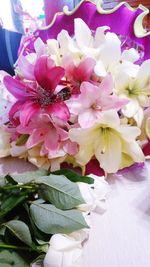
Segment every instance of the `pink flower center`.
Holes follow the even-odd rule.
[[[70,88],[68,87],[63,88],[62,90],[55,95],[54,93],[53,95],[48,91],[46,90],[41,87],[39,87],[38,90],[38,99],[35,101],[39,103],[41,107],[44,107],[61,100],[62,101],[64,101],[70,98],[71,95]]]
[[[91,108],[95,110],[102,111],[102,108],[101,107],[98,103],[94,102],[96,103],[92,104]]]

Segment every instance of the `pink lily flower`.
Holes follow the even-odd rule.
[[[17,100],[15,104],[12,107],[9,114],[11,122],[19,113],[20,122],[24,127],[28,124],[31,118],[39,112],[41,111],[46,113],[57,117],[65,121],[69,119],[70,114],[68,109],[66,105],[63,100],[65,100],[66,96],[66,92],[62,91],[55,95],[55,90],[60,81],[64,75],[64,69],[60,67],[56,67],[53,60],[46,56],[42,56],[38,58],[34,67],[34,71],[35,81],[21,81],[16,77],[14,78],[8,75],[4,77],[3,82],[7,89]]]
[[[78,121],[81,127],[83,128],[87,128],[92,127],[95,123],[100,117],[103,111],[112,109],[119,110],[126,104],[127,104],[129,100],[121,98],[112,94],[113,90],[113,81],[111,75],[107,75],[102,81],[100,85],[99,86],[93,85],[94,84],[88,82],[84,82],[82,83],[80,89],[81,93],[78,97],[73,97],[67,101],[67,104],[69,108],[71,114],[78,116]]]
[[[82,61],[81,62],[78,66],[75,65],[71,57],[70,56],[63,58],[63,66],[65,69],[65,75],[67,79],[67,85],[70,85],[71,91],[74,94],[79,94],[80,92],[80,86],[83,81],[91,81],[91,77],[93,73],[94,69],[94,68],[96,64],[95,60],[91,58],[87,58]]]
[[[65,156],[66,154],[67,153],[71,155],[75,155],[78,151],[78,147],[76,143],[75,142],[71,142],[68,136],[68,125],[67,123],[53,117],[53,118],[46,114],[39,114],[39,116],[37,116],[33,119],[32,119],[28,125],[29,126],[25,126],[19,125],[16,129],[18,133],[22,134],[26,134],[30,135],[26,143],[26,149],[30,149],[39,145],[41,145],[40,154],[41,156],[48,155],[48,158],[54,158],[60,156]]]

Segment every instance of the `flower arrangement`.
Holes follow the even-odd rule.
[[[143,32],[141,20],[148,11],[142,6],[134,11],[126,4],[122,4],[108,14],[99,7],[88,1],[82,1],[75,11],[67,15],[58,13],[49,29],[39,30],[32,36],[23,41],[15,69],[15,77],[2,73],[1,96],[1,126],[0,133],[1,137],[0,156],[4,157],[9,155],[26,159],[38,167],[53,173],[63,168],[74,168],[82,171],[82,175],[93,173],[101,176],[111,173],[116,173],[120,170],[145,161],[145,155],[149,155],[150,122],[150,84],[149,33]],[[67,184],[69,191],[69,181],[67,176],[57,177],[58,172],[54,174],[42,174],[37,180],[34,175],[31,179],[23,181],[23,186],[31,187],[34,193],[40,194],[39,183],[43,189],[42,199],[55,205],[55,209],[67,210],[77,207],[82,210],[88,212],[96,208],[100,200],[105,199],[107,185],[101,177],[98,182],[96,177],[90,184],[99,184],[98,189],[103,185],[103,189],[95,191],[99,200],[94,201],[92,188],[84,182],[79,187],[84,197],[84,202],[80,194],[80,201],[69,206],[69,198],[65,203],[65,197],[59,202],[59,196],[49,190],[57,184],[59,189]],[[32,218],[39,229],[45,233],[56,234],[51,238],[49,254],[53,260],[53,252],[57,250],[58,264],[51,263],[47,254],[44,266],[60,266],[62,261],[61,257],[67,246],[72,246],[76,249],[70,253],[75,253],[76,262],[69,265],[65,262],[63,266],[79,266],[81,247],[87,236],[82,228],[87,226],[84,218],[80,218],[82,222],[82,227],[76,227],[72,221],[69,233],[74,232],[68,236],[59,233],[67,234],[63,227],[64,221],[58,229],[55,225],[47,232],[47,225],[43,227],[38,215],[38,210],[48,204],[38,201],[34,198],[34,202],[30,207]],[[19,188],[19,181],[12,175],[11,180],[6,177],[7,184],[3,188],[13,186],[14,181]],[[125,13],[128,18],[126,25],[122,24]],[[5,226],[12,229],[12,223],[7,222]],[[120,20],[120,28],[116,23],[115,19]],[[75,182],[79,181],[77,173]],[[73,216],[80,216],[75,212]],[[31,184],[35,179],[35,185]],[[90,195],[90,199],[85,199]]]

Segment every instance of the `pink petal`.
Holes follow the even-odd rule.
[[[101,101],[102,105],[102,109],[104,110],[113,109],[119,110],[120,109],[130,101],[127,99],[122,99],[117,96],[109,96],[107,97],[102,99]]]
[[[83,82],[81,85],[80,89],[81,93],[80,97],[79,95],[80,102],[84,108],[90,108],[94,103],[95,105],[96,99],[98,99],[99,98],[101,93],[100,88],[88,82]]]
[[[15,79],[10,76],[5,76],[3,80],[3,82],[9,92],[18,99],[21,100],[23,100],[29,97],[29,95],[26,91],[26,85],[19,81],[20,80]]]
[[[78,152],[78,144],[76,142],[72,142],[69,140],[66,142],[65,143],[63,147],[65,152],[69,154],[70,155],[76,155]]]
[[[31,118],[33,118],[34,115],[36,115],[40,108],[39,105],[33,102],[29,101],[30,102],[25,103],[22,107],[20,111],[20,124],[21,122],[22,126],[26,126],[29,122]]]
[[[57,133],[58,133],[61,140],[62,141],[64,141],[68,139],[68,132],[67,131],[63,129],[58,127],[59,128],[55,128],[57,129]]]
[[[59,67],[54,67],[54,61],[46,56],[41,56],[37,61],[35,65],[34,72],[35,77],[39,85],[43,88],[50,91],[51,93],[52,94],[59,83],[65,72],[63,68]]]
[[[51,115],[58,117],[60,119],[65,120],[63,121],[68,121],[70,117],[69,109],[68,108],[64,102],[60,101],[61,102],[57,102],[52,104],[48,106],[47,111]]]
[[[58,143],[59,137],[57,133],[55,128],[52,128],[48,133],[46,137],[45,138],[45,146],[48,151],[57,151],[58,147]]]
[[[101,91],[101,95],[105,95],[103,96],[110,95],[112,93],[113,87],[113,80],[111,75],[109,73],[102,81],[99,87]]]
[[[21,101],[17,101],[11,108],[9,112],[9,117],[10,121],[14,119],[13,118],[16,113],[16,112],[20,110],[23,104]]]
[[[18,66],[21,71],[21,72],[25,79],[26,78],[28,80],[33,80],[33,81],[35,80],[34,71],[34,65],[29,62],[25,56],[21,55],[19,58],[18,62]]]
[[[65,69],[65,74],[69,80],[72,80],[73,79],[73,75],[75,68],[75,66],[73,60],[71,56],[67,56],[63,58],[62,64]]]
[[[26,146],[28,149],[33,147],[39,144],[44,141],[45,137],[45,134],[41,131],[38,130],[40,129],[34,129],[32,133],[28,139],[27,144],[26,142]]]
[[[92,127],[97,120],[97,112],[91,109],[88,109],[86,110],[80,114],[79,114],[78,119],[79,125],[80,123],[81,128],[88,128]]]
[[[74,74],[74,78],[77,80],[82,81],[89,81],[93,72],[94,68],[96,63],[94,59],[90,58],[87,58],[83,61],[82,61],[76,69]]]

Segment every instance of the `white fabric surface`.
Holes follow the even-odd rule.
[[[116,176],[114,175],[109,178],[109,182],[111,186],[110,195],[107,202],[107,211],[101,215],[92,213],[92,224],[89,241],[85,245],[83,255],[83,266],[94,267],[150,267],[150,177],[149,173],[150,167],[150,162],[147,162],[144,171],[140,170],[129,172],[121,176]],[[15,171],[21,172],[27,170],[31,170],[35,168],[32,165],[20,160],[10,159],[0,160],[0,174]]]

